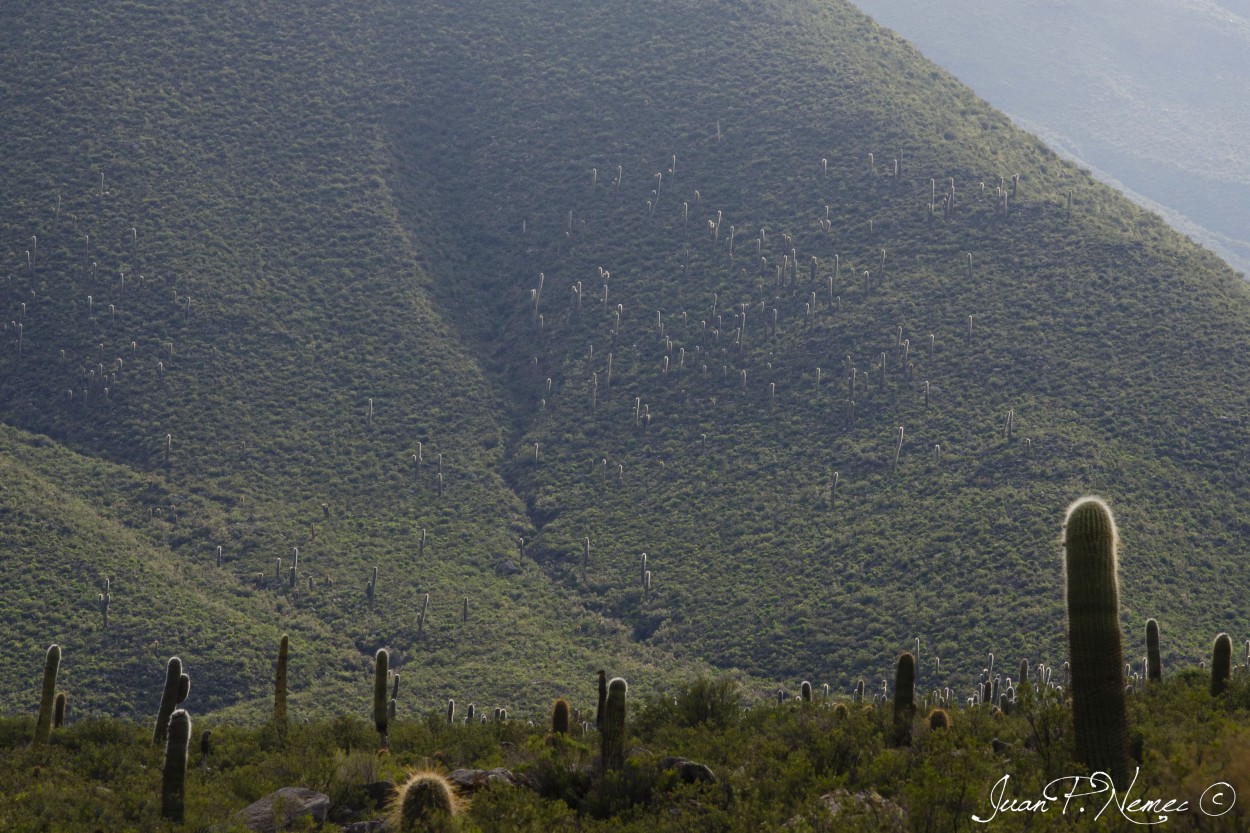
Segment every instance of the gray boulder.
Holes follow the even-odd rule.
[[[236,821],[259,833],[271,833],[288,828],[298,819],[308,815],[317,823],[325,822],[331,801],[328,796],[310,789],[295,787],[284,787],[258,800],[236,814]]]
[[[521,783],[517,776],[507,769],[501,767],[489,770],[473,769],[458,769],[453,771],[447,776],[449,781],[463,794],[468,795],[495,783],[502,783],[511,786],[516,786]]]
[[[710,768],[705,765],[682,757],[672,756],[661,759],[659,767],[663,770],[674,770],[682,782],[687,784],[700,783],[717,784],[717,778]]]

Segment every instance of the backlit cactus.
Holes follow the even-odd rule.
[[[1210,692],[1213,697],[1222,694],[1227,690],[1231,674],[1231,667],[1232,647],[1231,638],[1225,633],[1221,633],[1215,638],[1212,654],[1210,688]]]
[[[388,674],[389,654],[385,648],[378,650],[375,657],[374,691],[373,698],[373,717],[376,729],[380,736],[380,748],[387,749],[388,711]]]
[[[893,746],[907,746],[911,743],[912,725],[916,713],[915,698],[915,658],[911,653],[905,652],[899,656],[896,667],[896,675],[893,708]]]
[[[57,729],[62,728],[65,721],[67,706],[67,697],[64,692],[60,692],[56,696],[53,713],[53,719],[52,728]]]
[[[390,807],[390,822],[386,828],[398,831],[436,831],[448,829],[453,817],[462,811],[462,803],[451,784],[444,775],[431,771],[413,771],[398,787]]]
[[[608,685],[605,670],[598,670],[598,696],[596,716],[595,720],[597,729],[602,729],[603,723],[604,711],[606,703]]]
[[[562,698],[556,700],[553,707],[552,718],[552,734],[567,734],[569,730],[569,705],[567,701]]]
[[[601,727],[601,763],[604,770],[620,769],[624,766],[626,704],[627,684],[624,678],[613,678],[608,685],[607,695]]]
[[[1116,784],[1128,784],[1127,724],[1119,612],[1115,524],[1108,506],[1099,498],[1083,498],[1070,506],[1064,525],[1064,541],[1071,695],[1073,706],[1076,758],[1092,770],[1106,772]]]
[[[288,635],[284,634],[281,638],[280,642],[275,680],[274,713],[274,723],[283,724],[287,718],[287,685],[289,642]]]
[[[1156,682],[1161,681],[1162,672],[1159,641],[1160,637],[1158,622],[1152,618],[1147,621],[1146,630],[1147,664],[1147,681]]]
[[[183,675],[181,659],[177,657],[171,657],[167,665],[167,671],[153,736],[153,742],[158,745],[165,742],[170,718],[178,704]],[[189,678],[187,685],[189,690]]]
[[[183,822],[184,814],[186,774],[188,754],[191,732],[191,721],[188,713],[184,709],[179,709],[171,715],[167,728],[167,738],[162,773],[161,801],[163,818],[179,823]]]
[[[48,742],[52,727],[56,682],[61,656],[59,645],[53,644],[49,648],[46,654],[39,710],[32,745],[42,745]]]

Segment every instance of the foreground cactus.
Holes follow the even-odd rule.
[[[602,729],[603,723],[603,715],[606,702],[608,685],[605,671],[601,669],[597,672],[598,676],[598,695],[596,716],[595,721],[597,729]]]
[[[562,698],[556,700],[553,707],[552,720],[552,734],[567,734],[569,730],[569,705],[567,701]]]
[[[1227,689],[1231,675],[1231,663],[1232,647],[1231,638],[1225,633],[1220,633],[1215,639],[1213,647],[1211,670],[1210,693],[1213,697],[1224,693]]]
[[[171,715],[167,728],[167,739],[162,774],[162,817],[178,823],[184,821],[185,786],[188,753],[191,731],[191,721],[188,713],[184,709],[179,709]]]
[[[437,831],[451,829],[454,818],[463,810],[463,803],[446,777],[437,772],[421,770],[411,772],[406,780],[398,786],[390,808],[390,819],[387,829],[405,832],[410,831]]]
[[[1129,784],[1124,668],[1119,615],[1115,522],[1107,505],[1099,498],[1083,498],[1070,506],[1064,525],[1064,539],[1071,697],[1072,695],[1076,758],[1092,770],[1106,772],[1118,786]]]
[[[165,742],[170,718],[180,700],[179,696],[183,677],[181,658],[171,657],[167,665],[167,672],[153,735],[153,742],[158,745]],[[189,677],[186,686],[189,691]]]
[[[931,730],[949,729],[951,723],[950,714],[944,709],[934,708],[928,716],[928,722]]]
[[[615,678],[607,685],[607,695],[601,727],[601,762],[604,770],[621,769],[624,763],[625,726],[627,683],[623,678]]]
[[[67,696],[64,692],[60,692],[56,696],[53,715],[53,729],[58,729],[63,727],[66,715],[67,703]]]
[[[274,721],[278,724],[285,724],[287,717],[287,682],[289,647],[289,635],[283,634],[280,641],[279,652],[275,678]]]
[[[915,682],[915,658],[911,653],[905,652],[899,656],[896,667],[896,676],[893,709],[893,720],[894,724],[893,745],[900,747],[909,745],[911,741],[912,725],[916,711],[914,690]]]
[[[387,749],[388,711],[388,673],[389,655],[386,649],[379,649],[375,656],[375,671],[373,705],[373,716],[376,728],[380,735],[380,749]]]
[[[32,745],[37,746],[48,743],[52,725],[54,705],[56,682],[61,656],[59,645],[53,644],[49,648],[46,654],[39,710]]]
[[[1147,675],[1148,681],[1155,682],[1161,681],[1161,666],[1159,640],[1159,627],[1157,621],[1151,617],[1146,624],[1147,668]]]

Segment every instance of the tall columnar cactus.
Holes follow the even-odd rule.
[[[65,721],[67,706],[67,697],[64,692],[60,692],[56,696],[53,713],[53,729],[58,729],[63,727]]]
[[[177,704],[183,675],[181,659],[177,657],[171,657],[167,665],[167,672],[153,735],[153,742],[158,745],[165,742],[169,721]]]
[[[32,745],[46,744],[49,740],[52,724],[57,676],[61,657],[61,651],[58,644],[52,644],[46,654],[39,710]]]
[[[380,745],[382,749],[387,749],[388,711],[388,673],[389,655],[386,649],[379,649],[375,656],[375,666],[373,708],[373,716],[376,728],[380,735]]]
[[[288,673],[289,639],[288,634],[283,634],[280,641],[275,679],[274,712],[274,722],[280,725],[286,722],[287,716],[287,683]]]
[[[568,702],[562,698],[555,700],[552,715],[552,734],[567,734],[569,730],[570,711]]]
[[[201,756],[200,761],[200,768],[202,772],[207,770],[207,758],[212,749],[212,743],[211,739],[212,729],[207,729],[201,734],[200,747]]]
[[[188,754],[191,732],[191,721],[188,713],[184,709],[179,709],[171,715],[167,728],[167,738],[162,773],[162,817],[178,823],[184,822],[185,787]]]
[[[1214,641],[1211,666],[1210,692],[1213,697],[1224,693],[1227,689],[1231,675],[1231,667],[1232,647],[1231,638],[1225,633],[1220,633]]]
[[[608,690],[601,727],[601,762],[604,770],[620,769],[624,766],[626,704],[627,684],[624,678],[613,678],[608,685]]]
[[[915,698],[915,678],[916,674],[915,659],[911,653],[905,652],[899,656],[897,663],[893,709],[893,719],[894,725],[893,746],[907,746],[911,743],[912,725],[916,713]]]
[[[608,690],[608,684],[605,670],[598,670],[598,696],[596,716],[596,728],[601,730],[603,726],[604,712]]]
[[[1152,618],[1147,621],[1146,628],[1147,670],[1147,681],[1156,682],[1161,681],[1162,671],[1160,656],[1159,637],[1159,626],[1156,620]]]
[[[1077,759],[1095,771],[1105,771],[1117,785],[1128,785],[1127,722],[1119,613],[1115,522],[1107,505],[1099,498],[1083,498],[1070,506],[1064,525],[1064,539],[1071,694]]]
[[[812,687],[809,681],[805,680],[801,682],[801,702],[808,703],[812,702]]]

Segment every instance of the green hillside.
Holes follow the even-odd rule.
[[[605,665],[648,691],[703,665],[740,670],[761,690],[809,677],[845,690],[857,676],[883,677],[898,650],[921,638],[921,685],[967,687],[988,653],[1062,662],[1063,621],[1054,519],[1082,492],[1103,493],[1121,518],[1124,627],[1134,634],[1154,615],[1169,632],[1164,661],[1197,660],[1216,631],[1245,632],[1247,407],[1250,399],[1250,293],[1225,265],[1045,149],[904,43],[843,3],[642,2],[589,8],[567,2],[320,3],[10,4],[0,13],[0,264],[5,310],[0,416],[7,425],[2,563],[22,580],[1,586],[0,708],[29,710],[43,645],[60,639],[91,712],[146,711],[167,654],[184,654],[204,709],[253,714],[263,709],[277,634],[306,638],[308,707],[359,709],[373,650],[389,646],[421,709],[447,698],[532,707]],[[116,631],[102,632],[95,596],[111,577]],[[380,583],[372,606],[363,589],[376,566]],[[296,587],[286,579],[293,548],[300,550]]]

